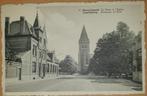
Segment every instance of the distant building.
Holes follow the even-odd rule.
[[[135,38],[133,48],[133,80],[138,82],[142,82],[142,35],[141,37],[142,33],[140,32]]]
[[[5,57],[6,65],[6,78],[15,78],[20,80],[25,79],[36,79],[43,78],[47,77],[50,73],[50,70],[52,70],[51,74],[52,73],[58,73],[58,65],[54,63],[51,56],[48,56],[47,44],[47,40],[45,26],[42,28],[39,23],[38,16],[38,12],[36,15],[35,21],[33,26],[27,22],[27,21],[24,16],[23,18],[21,15],[20,20],[11,22],[10,24],[9,17],[6,17],[5,20],[5,38],[6,44],[5,48],[6,58]],[[11,56],[12,58],[12,59],[10,58]],[[49,58],[50,60],[50,61],[48,60]]]
[[[79,66],[79,70],[81,74],[85,74],[88,70],[90,56],[89,52],[90,54],[90,49],[89,44],[90,42],[86,32],[85,25],[82,30],[82,31],[79,41],[79,58],[78,56],[79,60],[79,63],[78,61]]]

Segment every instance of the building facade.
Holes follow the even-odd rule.
[[[79,60],[79,63],[78,61],[79,66],[79,70],[81,74],[83,74],[87,73],[89,64],[90,54],[89,55],[90,51],[89,43],[90,43],[86,30],[84,25],[82,31],[79,41],[79,58],[78,56]]]
[[[15,78],[20,80],[25,79],[37,79],[49,77],[49,75],[53,74],[56,76],[58,72],[58,64],[55,64],[55,63],[47,53],[48,53],[47,46],[47,40],[45,26],[43,27],[41,27],[39,23],[38,12],[36,15],[35,21],[33,25],[29,24],[25,18],[26,17],[21,16],[19,21],[14,21],[10,23],[9,17],[6,17],[5,20],[5,48],[5,53],[10,53],[5,55],[6,59],[5,57],[6,65],[6,69],[5,67],[6,73],[6,78]],[[50,62],[49,60],[50,58]]]

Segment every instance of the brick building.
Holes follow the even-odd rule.
[[[6,78],[15,78],[20,80],[25,79],[37,79],[42,78],[49,77],[49,75],[53,74],[56,76],[58,72],[58,64],[55,64],[54,59],[53,61],[53,56],[52,57],[47,54],[48,53],[47,46],[47,40],[45,26],[40,26],[39,21],[38,14],[37,12],[36,17],[33,26],[27,22],[27,20],[22,16],[21,15],[20,20],[11,22],[10,24],[9,17],[6,17],[5,20],[5,56],[6,66],[5,71],[6,69]],[[54,55],[54,53],[49,53],[53,55]]]

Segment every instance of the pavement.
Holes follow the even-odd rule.
[[[14,85],[18,84],[29,83],[38,81],[42,81],[47,80],[61,78],[58,76],[51,76],[53,77],[46,78],[40,79],[42,78],[33,80],[32,79],[30,80],[18,80],[18,78],[11,78],[5,79],[5,86],[10,85]]]
[[[59,91],[57,92],[66,91],[70,91],[93,92],[111,91],[141,91],[142,89],[141,84],[136,83],[129,80],[122,79],[118,79],[108,78],[101,76],[102,77],[96,76],[92,77],[86,76],[81,76],[65,75],[61,76],[61,75],[57,78],[47,79],[39,80],[21,81],[13,82],[11,81],[7,82],[6,80],[5,91],[8,92],[43,92],[52,92]]]

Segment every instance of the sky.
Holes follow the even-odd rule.
[[[4,18],[6,17],[10,17],[10,21],[19,20],[20,16],[24,16],[27,21],[31,24],[33,25],[35,18],[37,10],[39,14],[39,21],[41,26],[43,27],[45,23],[46,28],[48,48],[50,51],[54,50],[57,57],[60,60],[65,59],[63,58],[67,55],[71,55],[78,63],[78,56],[79,46],[78,42],[83,26],[85,26],[90,42],[90,54],[94,54],[93,51],[95,50],[97,41],[103,36],[103,34],[111,32],[116,29],[117,24],[119,21],[123,21],[125,23],[129,26],[131,31],[132,31],[136,34],[137,34],[139,30],[144,32],[144,22],[145,18],[144,9],[144,3],[142,2],[99,2],[95,3],[69,3],[71,4],[64,3],[56,4],[58,3],[46,4],[21,4],[15,5],[9,4],[7,5],[3,5],[1,10],[2,20],[2,27],[4,31]],[[108,10],[112,11],[108,13],[106,13],[102,12],[102,10]],[[121,12],[116,12],[117,8],[121,10]],[[116,10],[113,14],[112,10]],[[91,13],[90,12],[93,12],[94,9],[94,13]],[[83,13],[85,12],[89,12],[89,13]]]

